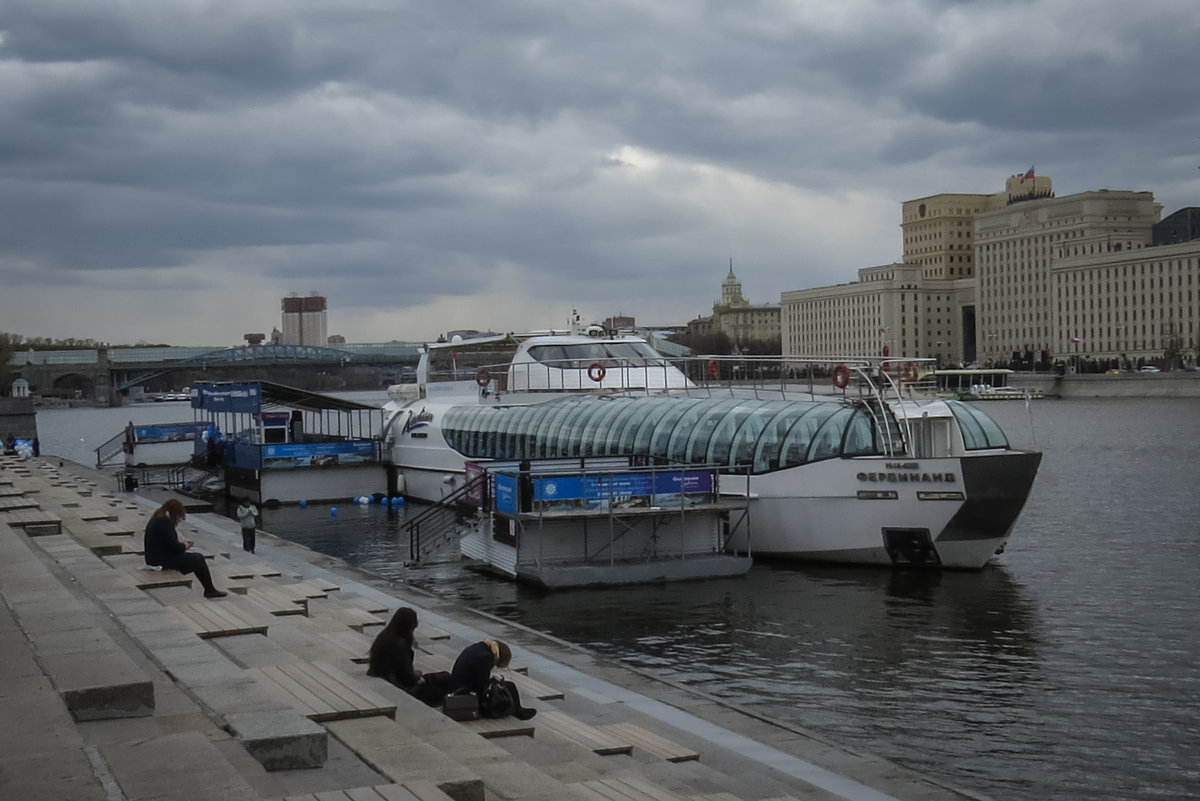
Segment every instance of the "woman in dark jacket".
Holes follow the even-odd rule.
[[[450,692],[455,694],[470,693],[482,697],[490,681],[493,669],[503,669],[508,667],[511,661],[511,650],[507,644],[498,640],[485,640],[468,646],[462,651],[456,660],[450,674]],[[522,707],[518,690],[511,681],[503,680],[513,701],[513,715],[521,720],[527,720],[537,714],[535,709]]]
[[[368,675],[382,678],[395,685],[411,692],[421,678],[421,673],[413,667],[415,639],[413,634],[419,623],[415,610],[403,606],[395,612],[389,622],[374,639],[369,652]]]
[[[511,651],[505,642],[495,640],[485,640],[466,647],[457,658],[451,671],[450,691],[456,693],[465,691],[480,695],[488,684],[493,668],[507,668],[511,661]]]
[[[171,498],[153,513],[144,531],[144,558],[147,565],[175,570],[184,574],[194,573],[204,589],[204,597],[209,599],[225,597],[227,593],[216,590],[206,560],[202,555],[188,550],[194,543],[190,541],[181,541],[176,526],[186,518],[186,512],[180,500]]]
[[[430,705],[439,704],[447,693],[448,673],[423,674],[414,668],[415,630],[419,623],[415,610],[402,606],[393,615],[389,622],[374,639],[369,652],[368,675],[382,678],[411,694]]]

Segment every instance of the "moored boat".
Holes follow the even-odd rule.
[[[611,346],[637,344],[628,338],[555,333],[521,339],[507,362],[454,365],[458,390],[439,389],[426,359],[422,385],[394,389],[388,408],[387,434],[393,466],[402,474],[408,496],[436,502],[461,485],[466,463],[558,461],[564,458],[622,460],[631,465],[712,465],[719,472],[721,496],[745,499],[744,511],[729,514],[725,550],[762,556],[843,563],[981,568],[1003,547],[1031,489],[1042,454],[1011,449],[1003,432],[982,410],[953,399],[903,398],[889,375],[904,373],[894,361],[708,357],[676,360],[662,357],[643,342],[625,355]],[[454,361],[476,346],[458,342]],[[554,380],[522,380],[521,376],[554,376]],[[577,354],[571,347],[600,346]]]

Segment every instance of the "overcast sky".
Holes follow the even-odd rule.
[[[644,324],[680,323],[710,312],[731,259],[751,303],[777,302],[782,291],[853,281],[857,269],[901,259],[900,203],[939,192],[990,193],[1032,165],[1063,195],[1102,188],[1152,191],[1168,213],[1200,201],[1200,8],[1194,0],[789,0],[761,1],[379,0],[0,0],[0,330],[30,336],[91,338],[116,344],[238,345],[243,334],[280,327],[280,299],[292,292],[327,296],[329,330],[355,342],[429,339],[449,329],[526,330],[565,324],[574,307],[589,321],[624,312]]]

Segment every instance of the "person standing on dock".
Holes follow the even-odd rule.
[[[177,527],[186,517],[186,511],[179,499],[171,498],[155,511],[148,522],[144,534],[144,558],[147,565],[175,570],[183,574],[194,573],[204,589],[204,597],[210,599],[225,597],[227,593],[217,589],[214,585],[207,561],[203,555],[189,550],[194,543],[179,539]]]
[[[235,513],[240,524],[244,551],[251,553],[255,553],[256,518],[259,511],[249,498],[243,498]]]

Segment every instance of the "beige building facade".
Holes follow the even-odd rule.
[[[1087,352],[1098,340],[1112,337],[1106,328],[1118,324],[1103,313],[1117,302],[1121,287],[1088,267],[1113,258],[1120,262],[1152,244],[1152,226],[1160,220],[1161,208],[1150,192],[1096,190],[1058,198],[1051,196],[1015,202],[978,216],[976,223],[980,362],[1007,363],[1032,354],[1034,361],[1043,362]]]
[[[712,330],[724,333],[735,347],[743,349],[750,343],[778,340],[780,334],[780,306],[775,304],[755,305],[746,300],[742,293],[742,285],[734,273],[731,261],[728,274],[723,282],[721,300],[713,305]]]
[[[973,307],[974,288],[970,280],[930,280],[923,277],[926,266],[912,263],[893,263],[859,270],[857,282],[814,289],[784,292],[781,296],[781,321],[784,355],[820,358],[889,356],[934,358],[946,363],[957,363],[963,360],[962,336],[958,334],[963,318]]]
[[[883,356],[936,358],[942,365],[972,363],[1027,367],[1059,361],[1119,362],[1124,366],[1160,361],[1195,365],[1200,342],[1200,240],[1153,247],[1153,226],[1160,221],[1161,207],[1150,192],[1099,190],[1056,198],[1050,177],[1027,174],[1010,176],[1003,192],[992,194],[939,194],[902,203],[903,262],[858,270],[857,282],[785,292],[780,297],[783,354],[816,357]]]
[[[1126,369],[1161,360],[1177,365],[1196,366],[1200,342],[1200,240],[1178,244],[1116,250],[1097,255],[1071,255],[1057,261],[1052,269],[1050,295],[1057,322],[1053,334],[1057,342],[1067,343],[1064,355],[1093,360]]]

